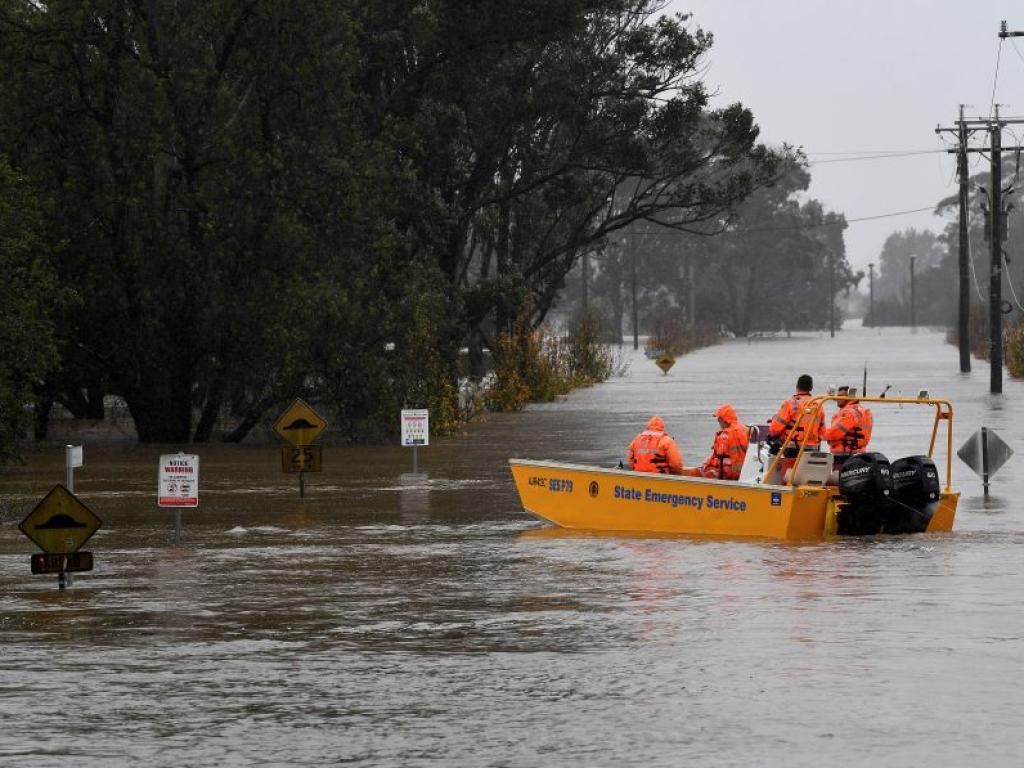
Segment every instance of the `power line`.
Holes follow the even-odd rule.
[[[994,110],[996,94],[996,90],[998,79],[1003,40],[1001,37],[1000,39],[997,51],[997,57],[993,82],[990,109],[989,120],[992,117]]]
[[[737,234],[782,231],[794,231],[846,226],[846,224],[887,218],[935,210],[935,205],[926,207],[861,217],[845,218],[841,221],[787,226],[723,230],[720,234]],[[666,228],[659,230],[635,231],[634,234],[645,235],[678,234],[682,235],[697,234],[713,234],[709,233],[697,233],[673,228],[670,224],[652,221],[653,224],[659,224]]]
[[[871,154],[856,156],[834,158],[822,160],[811,160],[808,164],[813,166],[816,165],[845,162],[897,158],[915,156],[933,154],[945,152],[945,150],[931,149],[933,150],[921,150],[902,152]]]
[[[863,155],[867,156],[880,155],[921,154],[936,151],[931,149],[901,149],[899,150],[869,150],[847,151],[822,151],[804,152],[808,155]]]

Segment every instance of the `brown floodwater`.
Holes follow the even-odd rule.
[[[954,533],[800,543],[585,534],[558,532],[522,513],[506,466],[509,456],[612,465],[652,412],[662,414],[690,464],[706,454],[715,427],[710,411],[726,399],[752,424],[768,418],[804,369],[826,382],[860,384],[864,362],[869,366],[869,389],[915,394],[922,386],[955,402],[957,445],[984,423],[1019,451],[1024,430],[1024,384],[1007,379],[1004,397],[989,397],[987,368],[978,360],[971,375],[958,374],[956,352],[938,333],[850,329],[839,334],[731,342],[682,358],[668,376],[628,349],[628,375],[519,414],[493,415],[420,451],[417,476],[409,449],[324,447],[322,474],[309,475],[303,500],[294,476],[282,475],[276,446],[135,446],[84,441],[84,466],[75,473],[76,492],[104,522],[86,548],[95,553],[95,568],[61,592],[54,577],[29,574],[30,544],[16,524],[64,474],[60,445],[29,450],[26,464],[0,473],[0,766],[451,765],[511,766],[840,765],[1020,765],[1024,708],[1024,482],[1016,455],[995,477],[988,500],[974,474],[958,461],[953,480],[965,492]],[[174,538],[174,512],[156,507],[157,456],[178,449],[200,454],[200,507],[184,511],[182,540]],[[925,436],[910,412],[877,410],[875,448],[895,457],[920,451]]]

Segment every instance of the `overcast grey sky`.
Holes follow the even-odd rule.
[[[692,13],[692,23],[714,33],[715,43],[705,64],[704,81],[718,94],[716,105],[739,101],[753,111],[765,141],[803,146],[813,164],[810,195],[851,219],[929,207],[956,191],[954,157],[933,150],[943,148],[934,132],[936,125],[952,126],[960,103],[969,104],[968,117],[989,116],[995,82],[995,102],[1003,104],[1002,116],[1024,116],[1024,37],[999,42],[999,22],[1005,19],[1010,30],[1024,30],[1024,3],[996,0],[671,0],[665,11]],[[846,232],[847,255],[859,269],[876,260],[887,235],[908,227],[941,231],[945,222],[926,212],[851,223]],[[1003,145],[1020,143],[1013,135],[1024,138],[1024,126],[1009,126],[1003,133]],[[878,159],[849,159],[873,153],[922,152],[926,154]]]

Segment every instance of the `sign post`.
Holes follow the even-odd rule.
[[[19,525],[19,530],[43,550],[43,555],[33,555],[31,562],[32,573],[58,573],[58,588],[64,590],[70,582],[69,572],[92,570],[92,553],[78,551],[103,523],[90,509],[65,487],[58,484],[45,496]]]
[[[302,399],[297,397],[286,409],[276,421],[273,428],[278,435],[291,444],[291,448],[286,447],[282,449],[282,468],[285,473],[298,473],[300,498],[304,498],[304,472],[322,472],[322,454],[321,447],[312,445],[313,441],[327,428],[327,421]]]
[[[981,477],[983,484],[984,496],[988,498],[990,477],[1013,455],[1013,451],[998,435],[994,430],[986,427],[981,427],[958,450],[957,455]]]
[[[429,446],[429,409],[402,409],[401,414],[401,443],[403,447],[413,447],[413,474],[418,473],[418,446]]]
[[[70,493],[74,493],[74,469],[83,465],[83,446],[74,446],[69,444],[65,446],[65,486]]]
[[[659,356],[655,361],[657,366],[662,370],[664,375],[667,375],[669,371],[675,364],[675,359],[671,354],[666,352]]]
[[[175,511],[175,541],[180,541],[182,534],[182,507],[198,507],[199,485],[199,456],[192,454],[179,453],[160,455],[158,475],[158,506],[163,507],[173,507]]]

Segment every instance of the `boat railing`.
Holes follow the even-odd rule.
[[[952,426],[953,418],[953,406],[948,400],[924,397],[920,398],[880,397],[832,395],[810,397],[802,406],[803,413],[810,415],[812,421],[816,421],[827,402],[834,402],[840,405],[852,401],[890,405],[909,405],[934,407],[935,412],[927,454],[929,458],[933,457],[940,422],[946,422],[946,457],[945,490],[951,491],[953,444]],[[775,456],[764,476],[771,477],[780,468],[780,464],[785,458],[785,447],[793,441],[800,422],[798,418],[795,424],[786,432],[781,444],[782,448]],[[794,467],[798,465],[802,456],[808,448],[807,432],[798,441],[798,451],[794,458]],[[784,479],[783,485],[793,485],[793,476]]]

